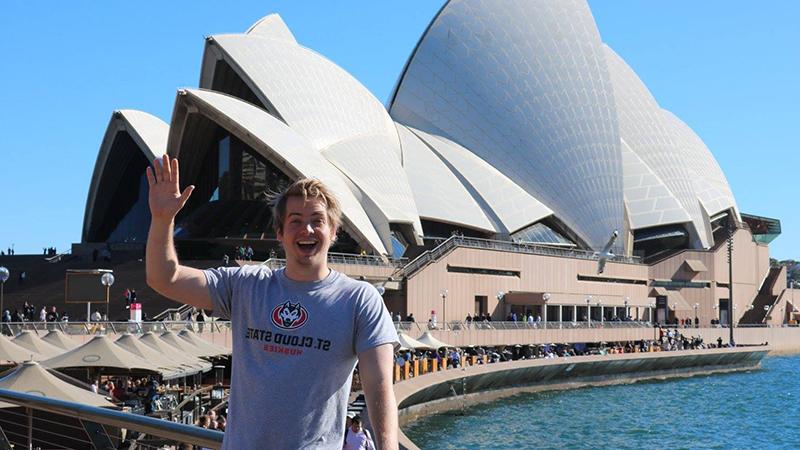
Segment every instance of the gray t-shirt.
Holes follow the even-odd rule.
[[[233,351],[231,393],[228,418],[223,449],[253,449],[260,448],[283,449],[316,448],[341,449],[351,377],[360,352],[387,343],[398,345],[398,338],[389,314],[377,290],[368,283],[357,281],[335,271],[322,280],[314,282],[297,282],[286,277],[283,269],[272,271],[264,266],[251,265],[241,267],[204,270],[216,314],[231,319]]]

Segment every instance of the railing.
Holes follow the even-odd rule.
[[[408,258],[389,258],[385,260],[381,257],[369,255],[362,255],[328,252],[328,262],[335,264],[362,265],[395,268],[401,268],[408,262]],[[272,269],[276,269],[285,266],[286,262],[285,258],[280,258],[272,257],[262,263]]]
[[[186,321],[124,322],[111,322],[107,321],[91,322],[3,322],[2,327],[2,332],[7,335],[16,335],[22,331],[29,330],[39,332],[47,332],[53,330],[59,330],[65,334],[74,335],[119,334],[123,333],[142,334],[148,332],[162,333],[168,331],[179,332],[186,329],[198,332],[224,333],[229,331],[231,327],[230,321],[215,320],[206,322]]]
[[[590,321],[562,321],[534,322],[530,323],[525,321],[475,321],[471,322],[459,321],[450,321],[446,323],[439,322],[434,325],[426,322],[395,322],[395,330],[410,333],[421,333],[425,331],[452,331],[475,330],[534,330],[557,329],[614,329],[637,328],[652,328],[654,324],[647,321],[629,321],[594,320]],[[677,325],[664,325],[670,328],[685,328]]]
[[[169,308],[154,316],[154,321],[160,321],[166,319],[171,320],[174,316],[175,312],[176,313],[180,314],[181,321],[186,319],[185,315],[190,311],[192,311],[194,307],[188,304],[184,304],[179,307],[175,308]]]
[[[446,239],[433,249],[423,253],[404,267],[401,272],[407,277],[431,262],[435,261],[454,248],[461,247],[540,255],[594,260],[598,258],[597,252],[574,249],[569,249],[539,244],[521,243],[460,236],[455,235]],[[636,264],[641,263],[641,258],[618,255],[608,259],[609,261]]]
[[[97,449],[118,448],[159,449],[170,445],[187,444],[216,449],[221,447],[224,434],[221,432],[130,413],[86,405],[8,390],[0,389],[0,400],[24,408],[22,412],[5,409],[0,420],[4,433],[0,433],[0,448],[11,448],[12,443],[15,448],[93,448]],[[41,412],[56,416],[42,417]],[[35,416],[34,411],[41,413]]]

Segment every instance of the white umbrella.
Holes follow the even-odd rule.
[[[0,380],[0,388],[35,395],[93,406],[102,407],[112,407],[116,406],[101,395],[68,383],[50,373],[38,363],[33,361],[28,361],[10,371]],[[0,402],[0,408],[17,407],[17,405]]]
[[[435,349],[442,348],[442,347],[453,348],[454,346],[443,342],[437,339],[430,334],[427,330],[418,340],[419,342],[429,346]]]
[[[407,349],[422,350],[430,350],[435,348],[410,337],[402,331],[398,333],[398,339],[401,346],[401,350]]]
[[[45,359],[45,357],[36,352],[30,350],[15,343],[4,335],[0,335],[0,360],[9,361],[20,363],[24,361]]]
[[[79,346],[79,343],[69,338],[60,330],[55,329],[50,331],[45,336],[41,337],[41,339],[53,345],[61,348],[65,350],[71,350]]]
[[[44,340],[35,333],[29,330],[24,330],[12,339],[12,342],[29,350],[38,353],[47,358],[56,356],[62,354],[65,350],[50,343]]]

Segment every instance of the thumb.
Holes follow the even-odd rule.
[[[192,193],[195,187],[194,185],[190,185],[185,188],[185,189],[182,193],[179,199],[180,201],[180,207],[182,208],[188,200]]]

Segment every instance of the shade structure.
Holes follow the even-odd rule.
[[[139,371],[161,373],[166,371],[116,344],[107,336],[96,336],[88,342],[68,352],[41,362],[45,366],[53,368],[87,368],[92,367],[110,369],[118,369],[130,371]]]
[[[436,349],[444,347],[455,347],[451,345],[443,342],[437,339],[430,334],[427,330],[418,340],[419,342],[430,346],[431,347]]]
[[[429,350],[435,348],[427,344],[421,342],[409,336],[402,331],[398,333],[398,338],[401,346],[400,349],[402,350],[406,349],[423,350]]]
[[[60,330],[56,330],[52,330],[45,335],[41,339],[57,347],[61,348],[65,350],[71,350],[81,345],[68,337]]]
[[[218,356],[229,355],[233,352],[227,348],[213,344],[198,336],[195,332],[188,330],[183,330],[178,333],[178,336],[199,348],[205,352],[204,357],[213,357]]]
[[[18,363],[22,363],[23,361],[34,360],[41,360],[46,358],[38,353],[21,346],[9,339],[4,335],[0,335],[0,361],[8,361]]]
[[[179,350],[163,341],[160,337],[152,332],[146,332],[139,339],[140,341],[164,355],[166,355],[177,363],[187,364],[201,371],[205,372],[213,368],[211,363],[192,356],[188,354],[181,353]]]
[[[38,353],[47,358],[53,357],[64,353],[64,349],[56,346],[44,340],[35,332],[28,330],[24,330],[12,339],[14,343],[31,351]]]
[[[182,364],[159,352],[143,343],[136,337],[128,333],[123,333],[115,342],[115,344],[136,355],[144,359],[163,370],[162,375],[163,379],[172,379],[194,374],[199,372],[199,368],[191,366],[187,364]]]
[[[68,383],[50,373],[36,361],[28,361],[9,372],[0,380],[0,389],[6,389],[29,394],[78,403],[85,405],[100,407],[114,407],[115,405],[102,396]],[[18,405],[0,402],[0,408],[16,407]]]
[[[185,339],[178,337],[178,335],[170,331],[168,331],[161,334],[160,338],[169,345],[181,352],[198,358],[206,356],[203,349]]]

